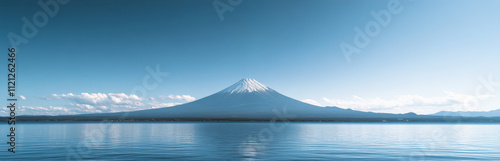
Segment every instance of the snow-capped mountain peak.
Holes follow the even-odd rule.
[[[245,78],[241,80],[227,88],[221,91],[223,93],[243,93],[260,92],[264,92],[270,90],[270,88],[269,88],[264,85],[253,79],[247,78]]]

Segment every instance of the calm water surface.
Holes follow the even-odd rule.
[[[163,160],[167,159],[180,160],[385,160],[500,160],[500,124],[411,124],[389,123],[112,123],[89,122],[85,123],[20,123],[16,126],[17,132],[17,141],[16,154],[12,155],[7,152],[8,145],[4,143],[1,147],[3,151],[0,160]],[[0,126],[2,133],[7,133],[7,127],[5,123]],[[4,135],[3,142],[8,138]]]

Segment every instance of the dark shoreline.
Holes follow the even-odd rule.
[[[342,118],[320,119],[313,118],[289,119],[258,119],[236,118],[134,118],[98,117],[86,117],[64,116],[20,116],[16,118],[16,122],[348,122],[368,122],[378,122],[401,123],[447,123],[445,122],[454,123],[466,122],[475,123],[500,123],[500,117],[444,117],[436,116],[420,118]],[[0,117],[1,120],[7,121],[10,117]]]

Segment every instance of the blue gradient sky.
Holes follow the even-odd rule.
[[[431,113],[443,110],[453,110],[475,98],[479,99],[479,106],[466,108],[466,110],[491,110],[500,108],[498,98],[500,87],[495,87],[496,91],[482,91],[483,95],[475,95],[474,91],[481,83],[478,78],[492,76],[493,81],[500,82],[500,31],[500,1],[486,0],[479,1],[465,0],[437,0],[401,1],[402,12],[393,16],[390,24],[382,30],[360,54],[353,54],[351,63],[347,62],[339,47],[342,41],[353,45],[354,27],[358,26],[362,28],[369,22],[374,20],[369,11],[387,9],[387,0],[348,1],[344,0],[286,0],[245,0],[232,11],[224,13],[224,21],[220,20],[210,0],[190,0],[150,1],[126,0],[120,2],[105,0],[74,0],[61,6],[59,11],[28,43],[18,46],[18,93],[27,98],[19,102],[26,110],[21,114],[61,114],[65,112],[44,112],[31,107],[63,107],[71,111],[86,104],[93,106],[108,106],[107,111],[114,105],[85,103],[82,99],[56,97],[63,94],[100,93],[123,93],[129,96],[133,88],[142,84],[143,77],[148,74],[144,67],[160,65],[161,70],[170,73],[156,89],[148,91],[148,97],[159,97],[171,95],[188,95],[198,99],[216,92],[243,78],[252,78],[286,95],[299,100],[315,101],[323,106],[344,105],[357,110],[400,113],[413,111],[419,113]],[[10,32],[21,34],[22,16],[30,17],[36,12],[42,10],[35,1],[21,0],[2,0],[0,7],[2,25],[0,35],[4,35],[0,42],[6,48],[11,46],[6,35]],[[182,103],[188,101],[183,99],[157,99],[157,103]],[[148,104],[137,109],[151,108]],[[86,113],[81,110],[73,113]]]

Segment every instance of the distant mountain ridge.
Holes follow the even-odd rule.
[[[454,112],[448,111],[441,111],[437,113],[436,113],[432,115],[439,116],[448,116],[467,117],[500,117],[500,109],[496,110],[488,111],[458,111]]]

